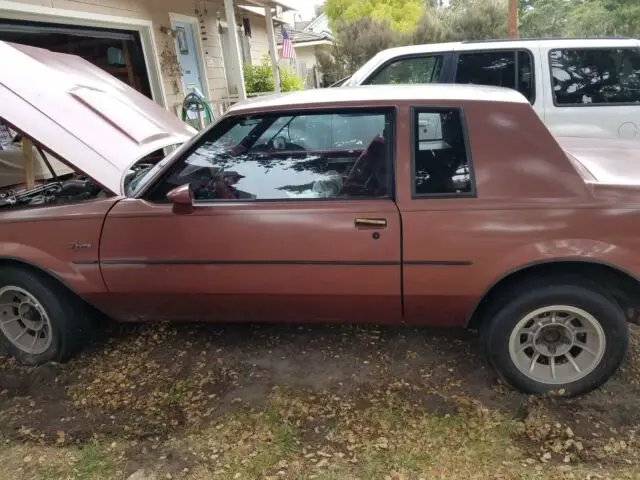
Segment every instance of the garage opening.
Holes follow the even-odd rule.
[[[87,60],[103,69],[148,97],[152,98],[150,84],[144,58],[140,36],[138,32],[115,29],[110,29],[16,20],[0,20],[0,40],[44,48],[57,52],[75,54]]]

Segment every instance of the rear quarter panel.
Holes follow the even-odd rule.
[[[411,197],[411,136],[400,134],[398,141],[398,201],[403,223],[403,272],[404,314],[408,323],[460,326],[467,322],[476,305],[495,282],[514,271],[539,262],[574,260],[610,264],[640,277],[640,205],[626,204],[620,199],[597,199],[530,106],[523,104],[461,104],[465,116],[476,185],[476,197]],[[410,109],[399,121],[406,126],[412,122]]]

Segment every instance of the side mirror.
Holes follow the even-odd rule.
[[[175,188],[168,192],[167,199],[172,202],[174,206],[174,210],[180,213],[189,213],[193,208],[194,195],[190,184],[188,183]]]

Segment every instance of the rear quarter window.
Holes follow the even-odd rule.
[[[457,108],[442,108],[414,107],[413,112],[412,138],[413,148],[412,156],[413,162],[412,168],[413,198],[447,197],[454,197],[475,196],[475,187],[470,153],[466,136],[466,128],[462,110]]]
[[[632,48],[594,48],[592,49],[556,49],[551,51],[549,56],[554,105],[558,106],[619,105],[640,103],[640,49]]]

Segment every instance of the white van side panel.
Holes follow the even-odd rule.
[[[605,104],[592,104],[569,106],[556,105],[554,101],[550,54],[552,50],[567,48],[573,49],[604,48],[626,48],[633,47],[640,48],[640,41],[634,41],[635,45],[628,40],[616,41],[606,41],[602,40],[597,42],[593,41],[584,42],[580,44],[571,45],[548,43],[540,46],[540,58],[542,66],[544,82],[543,89],[545,117],[545,123],[554,135],[564,137],[622,138],[640,141],[640,104],[609,105]]]

